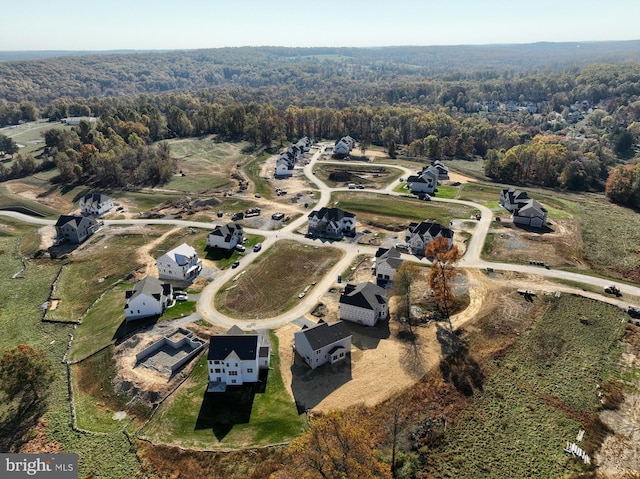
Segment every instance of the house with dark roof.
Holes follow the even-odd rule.
[[[207,246],[212,247],[228,250],[233,250],[237,245],[242,243],[244,232],[242,226],[237,223],[230,222],[224,225],[217,225],[207,236]]]
[[[513,188],[506,188],[501,191],[499,200],[499,204],[509,211],[512,212],[516,210],[526,203],[529,199],[527,192],[523,191]]]
[[[191,282],[199,275],[202,269],[202,261],[198,256],[194,248],[184,242],[183,244],[171,250],[157,259],[158,277],[162,279]]]
[[[546,224],[548,211],[538,202],[534,199],[530,199],[523,203],[517,209],[513,211],[512,219],[514,223],[537,228],[543,228]]]
[[[89,216],[100,216],[111,210],[114,206],[114,200],[110,197],[106,195],[98,193],[89,193],[82,197],[79,202],[79,206],[82,214]]]
[[[172,300],[173,296],[173,292],[171,284],[162,282],[155,278],[148,276],[135,284],[133,289],[125,292],[125,302],[124,311],[127,322],[133,320],[161,315],[165,311]]]
[[[93,217],[87,216],[61,215],[55,225],[57,237],[62,240],[72,243],[80,244],[97,231],[102,224],[97,222]]]
[[[302,329],[294,334],[294,347],[299,356],[313,369],[327,363],[333,364],[340,361],[344,360],[350,352],[352,335],[344,322],[340,321],[330,324],[320,320],[315,326],[309,327],[305,325]]]
[[[403,262],[400,252],[395,247],[387,248],[380,247],[376,252],[373,267],[378,282],[383,282],[392,281],[397,271]]]
[[[340,319],[368,326],[375,326],[378,320],[382,320],[387,319],[389,311],[387,297],[385,289],[377,285],[370,282],[363,282],[365,283],[353,284],[349,283],[345,286],[344,291],[341,295],[339,301],[339,311]]]
[[[356,218],[355,214],[336,208],[330,208],[324,207],[319,210],[313,210],[308,216],[308,227],[307,234],[312,236],[323,237],[334,239],[339,239],[346,235],[349,236],[355,236],[356,232],[355,222]]]
[[[237,386],[245,384],[258,382],[260,370],[269,369],[271,346],[266,336],[255,332],[245,333],[235,325],[225,333],[211,336],[207,359],[209,382],[207,392],[224,392],[227,386]]]
[[[436,171],[438,176],[438,180],[448,180],[449,178],[449,171],[448,167],[443,164],[440,160],[433,160],[431,165],[432,166],[428,167]]]
[[[312,143],[308,137],[303,137],[291,146],[276,159],[276,164],[274,176],[280,178],[292,176],[295,165],[304,154],[304,153],[309,151]]]
[[[433,194],[437,186],[438,177],[438,173],[436,169],[432,167],[429,167],[424,170],[418,175],[412,175],[407,178],[406,183],[406,187],[413,193],[424,193]]]
[[[453,242],[453,236],[454,234],[452,230],[439,224],[432,220],[427,220],[420,223],[411,222],[405,233],[405,241],[409,246],[414,254],[423,255],[427,245],[437,238],[442,237],[446,238],[451,249]]]

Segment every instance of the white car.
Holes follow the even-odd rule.
[[[235,248],[236,250],[240,252],[244,252],[246,249],[247,248],[243,245],[237,245]]]
[[[174,294],[174,299],[177,301],[187,301],[188,299],[188,294],[183,292],[178,292]]]

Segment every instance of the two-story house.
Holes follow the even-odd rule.
[[[82,197],[79,202],[79,205],[82,215],[89,216],[101,216],[111,210],[114,206],[114,199],[104,194],[96,193],[89,193]]]
[[[355,284],[348,283],[340,297],[339,302],[339,311],[340,319],[368,326],[375,326],[377,321],[387,319],[389,311],[386,291],[381,287],[370,282]]]
[[[308,216],[308,227],[307,234],[313,236],[332,238],[341,238],[346,235],[349,236],[355,236],[356,232],[356,225],[355,227],[356,218],[355,214],[336,208],[330,208],[324,207],[319,210],[313,210]]]
[[[244,232],[242,226],[237,223],[231,222],[224,225],[217,225],[207,236],[207,246],[217,248],[228,250],[233,250],[238,244],[242,244]]]
[[[184,243],[179,246],[171,250],[157,259],[158,277],[162,279],[191,282],[197,277],[202,269],[202,261],[198,256],[194,248]]]
[[[447,239],[450,248],[452,247],[454,234],[452,230],[437,223],[431,220],[427,220],[420,223],[411,222],[405,233],[405,241],[409,246],[414,254],[423,255],[427,245],[438,237],[443,237]]]
[[[96,221],[92,216],[85,216],[61,215],[55,225],[57,237],[62,240],[72,243],[80,244],[93,234],[100,228],[101,224]]]
[[[173,296],[173,290],[171,284],[162,282],[155,278],[147,276],[143,280],[139,281],[135,284],[133,289],[125,292],[125,304],[124,309],[125,317],[127,322],[133,320],[161,315],[166,309],[172,300]]]
[[[351,348],[351,333],[344,322],[340,321],[330,324],[320,320],[315,326],[309,327],[305,325],[302,329],[294,334],[294,347],[299,356],[313,369],[314,369],[326,363],[334,364],[345,359],[350,352]]]

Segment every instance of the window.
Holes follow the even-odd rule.
[[[342,357],[340,358],[344,357],[344,352],[341,352],[339,355],[339,357]]]
[[[220,368],[216,368],[215,371],[215,373],[220,373],[221,371],[221,369]]]
[[[214,373],[214,372],[213,368],[212,368],[208,371],[212,374]],[[219,372],[217,369],[216,372]]]
[[[238,372],[236,371],[229,371],[229,376],[237,376],[238,374]]]
[[[253,373],[253,368],[248,368],[247,371],[247,373]]]
[[[232,384],[236,384],[238,382],[234,379],[232,380],[231,381]]]

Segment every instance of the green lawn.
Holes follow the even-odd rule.
[[[392,224],[397,222],[420,221],[431,219],[445,225],[455,218],[468,218],[475,209],[462,205],[422,201],[412,198],[392,196],[372,193],[339,192],[332,194],[331,205],[356,214],[359,220],[370,220],[382,223]]]
[[[596,385],[615,377],[621,354],[620,339],[624,330],[624,313],[613,306],[565,294],[559,299],[551,300],[547,311],[538,321],[531,317],[531,331],[520,336],[515,347],[504,356],[490,361],[486,371],[488,378],[470,400],[468,408],[447,428],[446,441],[427,452],[432,477],[456,477],[460,478],[567,477],[584,468],[580,463],[563,452],[564,441],[573,441],[581,427],[586,430],[585,439],[581,446],[589,450],[601,439],[602,429],[596,419],[599,408]],[[492,319],[486,319],[477,326],[493,329]]]
[[[294,402],[286,390],[281,377],[277,337],[271,333],[272,353],[269,373],[264,393],[255,393],[248,422],[235,424],[231,427],[224,428],[211,423],[216,421],[216,411],[202,407],[208,380],[206,356],[201,357],[187,381],[180,386],[168,399],[161,404],[152,419],[140,432],[141,436],[155,442],[167,443],[198,449],[234,449],[269,445],[289,441],[304,431],[306,425],[304,415],[299,415]]]

